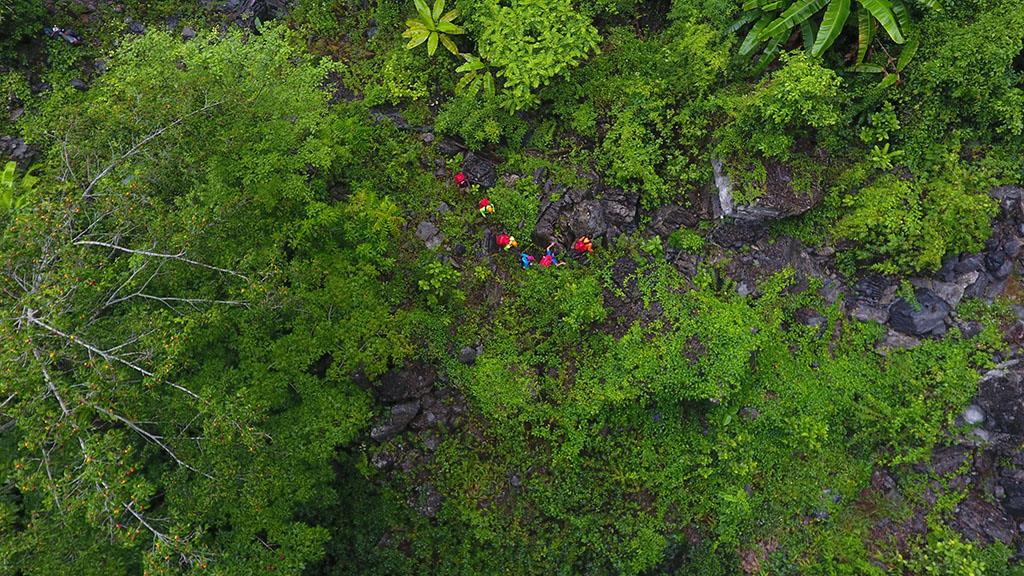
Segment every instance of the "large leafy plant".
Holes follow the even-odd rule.
[[[23,176],[19,182],[16,176],[16,165],[15,161],[8,161],[0,175],[0,215],[20,210],[27,204],[28,198],[26,192],[31,191],[38,178],[30,171]]]
[[[449,35],[461,35],[465,30],[451,22],[460,15],[458,9],[444,13],[445,0],[436,0],[431,10],[423,0],[414,0],[418,15],[418,19],[408,19],[407,24],[407,29],[402,36],[410,39],[407,48],[411,49],[426,42],[428,49],[428,54],[432,56],[436,51],[439,42],[454,55],[458,56],[460,51]]]
[[[874,39],[876,29],[880,26],[895,44],[908,44],[897,68],[904,67],[918,47],[913,35],[910,12],[903,0],[747,0],[744,4],[744,15],[732,26],[735,31],[752,24],[740,47],[740,55],[751,55],[763,47],[762,66],[775,58],[795,29],[799,27],[805,45],[812,55],[820,56],[834,44],[855,12],[858,34],[857,65],[864,63],[870,45]],[[938,0],[914,0],[927,8],[940,9]],[[815,16],[824,10],[821,19],[816,22]],[[866,71],[883,71],[872,68]]]

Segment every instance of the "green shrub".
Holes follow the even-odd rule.
[[[669,17],[674,20],[704,22],[711,24],[717,30],[723,30],[734,20],[734,16],[738,11],[742,2],[738,0],[672,0],[669,12]]]
[[[748,93],[724,99],[723,104],[732,121],[718,133],[722,140],[720,150],[725,154],[756,155],[779,159],[789,159],[797,137],[813,137],[815,132],[836,126],[840,121],[840,111],[843,101],[843,94],[840,90],[842,81],[834,72],[822,66],[803,53],[782,54],[782,66]]]
[[[527,131],[527,125],[522,119],[501,106],[498,99],[480,94],[465,93],[457,95],[443,105],[435,120],[435,130],[442,135],[458,135],[470,149],[479,150],[489,145],[505,143],[513,147],[518,147]]]
[[[409,51],[403,49],[390,51],[375,74],[373,83],[366,86],[364,98],[367,105],[375,106],[387,103],[395,105],[408,101],[415,101],[427,98],[430,94],[428,83],[428,74],[421,62]]]
[[[1015,574],[1021,571],[1010,565],[1011,549],[1000,543],[983,547],[971,542],[964,542],[959,534],[948,528],[943,527],[929,534],[927,543],[914,549],[907,559],[900,557],[900,568],[903,573],[927,576],[994,576]]]
[[[668,240],[669,246],[675,249],[693,253],[700,253],[704,246],[704,238],[694,230],[685,227],[677,230],[670,234]]]
[[[450,35],[461,35],[466,31],[453,23],[459,15],[458,9],[444,12],[445,0],[435,0],[431,9],[425,0],[414,0],[417,13],[417,17],[407,21],[407,30],[401,35],[410,39],[405,48],[412,49],[422,44],[426,43],[429,56],[433,56],[440,42],[451,54],[457,56],[461,53]]]
[[[41,35],[44,19],[46,15],[46,8],[44,3],[33,0],[0,0],[0,60],[14,61],[12,52],[20,42],[31,36]]]
[[[489,218],[501,225],[504,231],[506,231],[519,239],[521,247],[527,247],[539,214],[540,202],[540,188],[528,178],[522,178],[511,188],[501,184],[487,191],[487,195],[494,205],[497,212]]]
[[[341,13],[347,0],[300,0],[290,11],[291,17],[301,26],[320,36],[329,36],[338,34],[342,31],[341,18]]]
[[[944,171],[927,179],[902,179],[891,174],[884,175],[844,200],[851,211],[840,220],[835,232],[838,237],[856,241],[860,247],[854,252],[855,257],[869,264],[872,269],[889,274],[925,272],[937,269],[946,255],[981,249],[990,232],[989,223],[997,208],[995,203],[977,184],[964,166],[950,161]]]
[[[804,53],[782,54],[782,66],[747,93],[720,95],[718,101],[730,118],[715,134],[719,141],[714,152],[722,159],[737,188],[735,200],[740,203],[748,202],[763,193],[766,174],[764,163],[766,159],[790,163],[794,171],[805,173],[823,168],[818,161],[808,158],[810,143],[829,143],[831,132],[841,129],[841,110],[846,96],[840,89],[842,81],[833,71],[823,67]],[[800,178],[794,177],[793,186],[800,189]],[[806,188],[799,191],[809,192]]]
[[[922,25],[923,45],[915,64],[905,72],[905,91],[900,109],[900,119],[904,127],[909,165],[916,170],[927,170],[949,152],[957,152],[964,143],[1004,144],[1018,150],[1024,128],[1024,91],[1020,84],[1022,71],[1019,62],[1024,36],[1024,4],[1010,0],[985,0],[965,3],[950,3],[948,16],[928,18]]]
[[[595,130],[602,137],[594,157],[609,183],[640,193],[644,207],[652,208],[681,199],[681,191],[710,177],[704,148],[714,113],[706,96],[721,79],[728,61],[728,46],[719,42],[716,33],[707,25],[679,22],[652,40],[639,39],[631,28],[614,28],[608,34],[608,51],[571,76],[575,83],[554,87],[544,95],[554,101],[553,109],[564,121],[585,134]],[[602,130],[592,128],[599,118],[602,124]]]
[[[610,183],[630,189],[639,189],[646,201],[645,205],[650,206],[653,200],[664,196],[667,190],[666,184],[655,168],[662,162],[662,147],[664,142],[648,131],[647,127],[630,112],[624,112],[617,117],[615,122],[604,136],[598,158],[600,164]]]
[[[449,265],[438,261],[432,261],[426,266],[418,283],[420,291],[426,295],[428,303],[432,306],[436,306],[454,301],[461,301],[462,296],[457,287],[462,274]]]
[[[499,70],[498,75],[504,78],[503,104],[514,111],[534,106],[537,102],[535,91],[561,73],[576,66],[597,48],[599,37],[597,31],[586,17],[574,8],[571,0],[513,0],[510,5],[501,5],[495,0],[485,2],[486,9],[477,15],[478,49],[481,57]]]

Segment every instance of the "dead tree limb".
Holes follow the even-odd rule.
[[[127,253],[181,261],[189,264],[232,275],[248,281],[247,277],[235,271],[210,265],[184,257],[185,252],[183,251],[176,254],[171,254],[132,249],[110,243],[104,242],[84,240],[74,242],[75,245],[88,245],[104,247]]]

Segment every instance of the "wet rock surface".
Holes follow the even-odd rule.
[[[629,257],[622,257],[615,262],[612,268],[612,280],[615,290],[604,288],[603,297],[605,306],[608,310],[608,318],[603,327],[604,331],[618,338],[622,337],[633,323],[639,321],[642,325],[646,325],[660,317],[663,312],[661,305],[652,301],[649,305],[645,305],[639,286],[637,273],[640,267],[635,260]]]
[[[0,136],[0,160],[14,160],[22,167],[27,167],[34,159],[37,155],[37,151],[31,147],[21,137]]]
[[[204,0],[205,3],[214,7],[219,11],[231,17],[239,26],[251,28],[255,26],[256,21],[267,21],[284,15],[287,11],[289,0]]]
[[[777,163],[765,163],[766,174],[765,187],[760,196],[748,204],[738,204],[735,195],[735,188],[731,178],[727,174],[728,170],[721,161],[715,160],[711,162],[714,173],[714,182],[717,193],[717,211],[719,215],[733,218],[741,222],[754,223],[762,223],[803,214],[819,203],[823,197],[823,191],[815,185],[809,193],[794,190],[792,169]]]
[[[928,506],[934,505],[942,495],[962,491],[963,497],[954,508],[950,525],[966,539],[981,544],[1003,543],[1016,551],[1018,560],[1024,557],[1024,474],[1024,387],[1024,361],[1015,359],[1000,364],[983,375],[976,398],[956,420],[956,424],[966,428],[968,432],[953,438],[953,444],[935,449],[928,461],[913,465],[912,473],[925,474],[931,479],[923,494],[926,505],[918,507],[910,521],[897,522],[887,518],[878,520],[872,531],[872,539],[878,542],[889,542],[904,550],[912,538],[924,536],[929,531],[925,519]],[[862,495],[868,500],[880,498],[895,503],[904,502],[905,497],[902,476],[908,475],[912,470],[896,472],[881,468],[874,471],[870,488]]]
[[[951,310],[951,306],[933,292],[927,289],[918,289],[915,293],[915,302],[909,302],[903,298],[899,298],[889,309],[888,322],[891,328],[899,332],[916,336],[924,336],[929,335],[940,336],[944,334],[946,330],[945,322]]]
[[[410,476],[413,481],[408,500],[410,505],[429,519],[436,516],[443,502],[443,497],[429,482],[429,466],[444,435],[460,428],[466,408],[465,398],[441,380],[436,370],[428,364],[416,363],[386,373],[373,387],[372,391],[383,407],[371,426],[369,436],[376,444],[370,458],[371,465],[380,470],[396,469]]]
[[[534,182],[541,186],[542,196],[539,218],[533,233],[534,242],[542,246],[554,241],[566,246],[571,246],[575,239],[582,236],[609,241],[614,237],[634,231],[637,225],[640,198],[635,194],[628,194],[618,189],[604,186],[594,174],[587,177],[587,187],[569,188],[547,177],[547,173],[543,169],[534,174]]]
[[[787,237],[783,237],[776,240],[764,238],[749,246],[749,250],[744,253],[729,256],[725,269],[727,276],[737,283],[739,292],[749,295],[759,295],[761,284],[770,277],[787,269],[794,270],[796,281],[794,289],[801,290],[807,287],[807,281],[813,277],[822,278],[826,277],[822,261],[811,253],[797,240]]]
[[[985,374],[979,383],[978,395],[975,407],[979,409],[981,417],[987,419],[992,430],[1020,437],[1024,441],[1024,360],[1015,359],[1003,363]]]
[[[435,249],[440,246],[444,239],[437,225],[429,221],[423,221],[417,226],[416,235],[420,240],[422,240],[429,249]]]
[[[497,181],[497,174],[496,165],[493,161],[473,152],[468,152],[464,158],[461,168],[467,179],[470,184],[475,184],[485,188],[493,187]]]

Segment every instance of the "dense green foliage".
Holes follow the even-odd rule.
[[[597,46],[598,36],[596,29],[573,6],[571,0],[513,0],[510,6],[502,6],[495,0],[483,3],[476,16],[480,25],[479,48],[482,58],[501,69],[499,73],[505,80],[505,87],[510,91],[511,107],[518,109],[531,105],[531,92],[561,72],[575,66]]]
[[[788,193],[820,195],[820,205],[776,228],[824,248],[847,247],[837,260],[851,282],[867,271],[900,276],[933,272],[950,255],[982,248],[998,206],[986,191],[1024,175],[1024,5],[1014,0],[965,0],[941,6],[846,0],[742,3],[732,0],[461,0],[449,2],[302,0],[274,21],[243,28],[214,9],[172,0],[126,3],[123,14],[104,4],[84,18],[77,8],[0,0],[0,125],[38,150],[33,166],[4,163],[0,184],[0,574],[445,574],[1017,574],[1006,546],[970,543],[946,525],[957,494],[929,516],[927,536],[910,542],[879,541],[872,528],[881,518],[911,515],[865,499],[873,469],[883,466],[908,473],[946,438],[1002,343],[999,309],[972,302],[961,313],[984,324],[971,338],[957,330],[909,349],[877,352],[885,327],[844,317],[841,305],[788,269],[764,279],[750,296],[727,278],[728,256],[705,231],[716,224],[596,240],[597,253],[561,268],[522,270],[516,255],[481,244],[485,227],[514,235],[528,252],[543,202],[591,181],[639,196],[642,229],[663,205],[684,205],[713,189],[712,161],[722,161],[742,204],[769,195],[769,169],[786,168]],[[395,412],[380,392],[402,368],[436,381],[458,419],[387,438],[374,431]],[[472,151],[500,161],[495,186],[458,188],[448,183]],[[742,56],[756,46],[744,25],[771,31],[763,71]],[[44,23],[78,28],[85,45],[39,38]],[[665,258],[667,250],[702,260],[688,276]],[[416,227],[434,225],[442,245],[427,249]],[[497,207],[485,221],[474,207],[484,195]],[[793,29],[815,17],[808,47]],[[146,33],[125,34],[126,17],[146,23]],[[862,63],[887,73],[884,80],[849,68]]]
[[[836,235],[857,241],[863,248],[854,252],[855,257],[874,259],[873,268],[883,273],[893,274],[938,268],[945,254],[981,250],[985,238],[984,231],[996,208],[995,204],[955,161],[951,160],[948,168],[924,182],[902,179],[888,173],[861,189],[857,195],[846,199],[852,210],[838,224]]]
[[[289,572],[318,557],[327,532],[294,519],[304,504],[331,501],[329,460],[335,447],[349,442],[368,420],[368,397],[350,383],[350,371],[359,367],[372,377],[405,354],[400,317],[388,309],[402,291],[390,293],[377,279],[391,267],[388,255],[401,220],[382,190],[362,184],[359,154],[370,153],[372,138],[359,111],[328,113],[320,83],[326,69],[302,62],[278,28],[251,43],[236,35],[213,42],[182,43],[156,32],[123,47],[110,71],[86,95],[71,91],[52,96],[36,121],[82,143],[67,159],[66,175],[82,179],[60,184],[56,173],[46,180],[52,188],[30,218],[18,218],[4,238],[39,238],[31,242],[5,243],[5,296],[14,317],[5,320],[5,397],[13,394],[20,457],[6,461],[25,496],[22,518],[37,517],[26,533],[3,544],[5,560],[29,573],[52,574],[65,559],[61,538],[76,535],[75,573],[110,573],[142,564],[152,571],[203,565],[224,554],[236,558],[230,573],[249,574],[270,562]],[[337,179],[356,190],[345,203],[328,202],[323,181]],[[307,373],[307,367],[326,354],[339,359],[322,379]],[[75,479],[55,480],[50,471],[79,469]],[[26,400],[50,389],[45,409]],[[129,552],[144,541],[145,558]],[[46,237],[35,236],[40,226],[54,228]]]
[[[788,1],[762,0],[749,0],[744,3],[745,14],[734,26],[739,28],[753,22],[740,49],[740,54],[749,55],[762,44],[766,44],[761,63],[766,64],[777,55],[780,49],[797,28],[811,55],[820,56],[835,43],[848,23],[854,24],[857,30],[857,65],[862,66],[875,36],[875,30],[880,27],[894,44],[908,44],[901,53],[897,67],[901,71],[913,57],[920,43],[915,34],[909,6],[901,0],[799,0]],[[940,9],[939,0],[916,0],[924,8]],[[822,13],[821,19],[815,23],[814,16]]]

